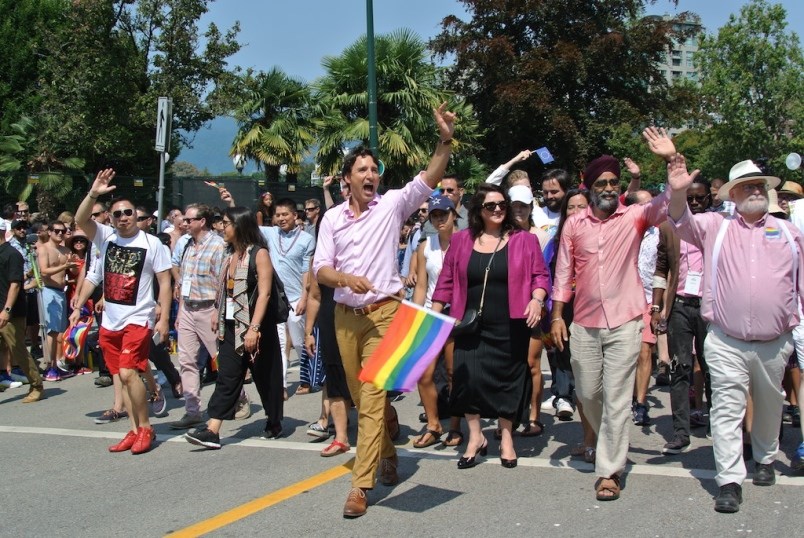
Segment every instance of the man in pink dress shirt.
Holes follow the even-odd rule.
[[[319,231],[313,270],[319,282],[334,289],[336,336],[351,395],[358,410],[358,435],[356,456],[352,474],[352,486],[343,510],[344,517],[354,518],[364,515],[367,509],[366,491],[373,489],[378,468],[384,485],[395,485],[399,480],[397,472],[398,458],[384,420],[386,392],[358,379],[363,362],[369,358],[382,339],[400,303],[387,296],[398,294],[403,288],[396,261],[399,233],[403,223],[416,208],[429,197],[443,176],[450,157],[455,115],[447,110],[444,102],[434,113],[440,136],[440,140],[425,172],[419,175],[401,189],[388,191],[384,196],[377,193],[380,180],[376,158],[368,149],[358,148],[345,158],[343,176],[352,193],[348,200],[324,214]]]
[[[563,349],[569,331],[576,391],[584,412],[598,438],[596,450],[596,499],[603,501],[616,500],[620,494],[620,476],[625,468],[628,448],[630,411],[637,359],[640,351],[646,302],[643,286],[636,266],[643,234],[649,226],[657,226],[666,218],[667,194],[662,194],[645,205],[620,205],[620,165],[614,157],[605,155],[589,163],[584,175],[584,183],[591,192],[591,204],[586,210],[568,219],[564,225],[557,259],[551,318],[551,333],[559,349]],[[572,298],[575,293],[573,322],[568,330],[562,318],[564,304]]]
[[[729,217],[719,213],[691,214],[686,203],[686,193],[699,171],[688,174],[684,158],[678,154],[668,166],[668,180],[673,186],[668,214],[680,238],[698,247],[704,258],[701,316],[710,324],[704,346],[712,387],[711,429],[717,474],[714,478],[721,490],[715,501],[715,511],[731,513],[737,512],[742,501],[742,483],[747,475],[742,456],[741,423],[744,417],[749,390],[753,403],[752,445],[755,462],[753,485],[769,486],[775,483],[773,464],[778,450],[778,437],[784,399],[781,383],[785,365],[794,348],[792,331],[798,323],[798,302],[804,288],[804,236],[792,225],[768,214],[768,189],[778,186],[779,178],[764,175],[752,161],[744,161],[731,168],[728,182],[719,189],[719,198],[735,202],[735,214]]]

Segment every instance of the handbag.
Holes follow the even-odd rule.
[[[278,274],[274,270],[271,286],[271,291],[268,305],[263,323],[269,321],[274,324],[285,323],[288,319],[291,307],[287,297],[284,286]],[[256,255],[259,248],[252,248],[249,260],[249,270],[256,276]],[[249,300],[249,306],[253,306],[256,301],[257,289],[255,288]]]
[[[485,269],[483,284],[480,301],[478,309],[470,308],[466,309],[463,317],[459,323],[455,325],[451,332],[451,336],[463,336],[479,332],[481,322],[486,288],[488,276],[492,262],[502,243],[504,235],[501,235],[500,239]]]

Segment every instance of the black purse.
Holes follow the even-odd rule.
[[[484,278],[480,301],[478,309],[470,308],[466,309],[463,317],[459,323],[455,325],[451,332],[451,336],[463,336],[479,332],[482,320],[482,315],[484,299],[488,276],[493,259],[500,247],[504,237],[502,235],[484,271]]]

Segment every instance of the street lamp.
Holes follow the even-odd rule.
[[[378,121],[377,112],[377,94],[376,71],[376,64],[374,44],[374,35],[373,4],[372,0],[366,0],[367,18],[367,51],[368,71],[367,75],[368,81],[368,104],[369,126],[369,142],[370,148],[374,155],[379,159],[377,125]]]
[[[235,167],[240,175],[242,175],[243,170],[245,166],[246,160],[244,156],[240,154],[236,154],[232,160]]]

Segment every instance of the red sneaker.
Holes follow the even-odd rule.
[[[107,448],[111,452],[124,452],[130,450],[135,443],[137,439],[138,435],[136,432],[129,430],[124,438],[118,443]]]
[[[136,439],[131,448],[132,454],[141,454],[150,451],[152,447],[152,442],[155,438],[155,433],[153,428],[140,427],[136,435]]]

